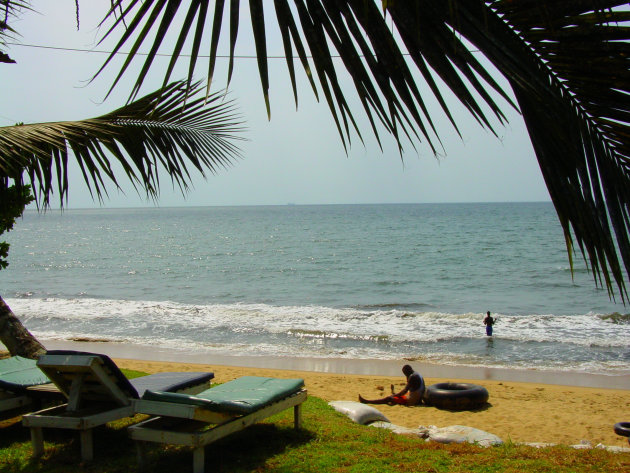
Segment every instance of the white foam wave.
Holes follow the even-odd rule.
[[[396,309],[376,310],[314,306],[274,306],[263,304],[222,304],[192,305],[173,302],[138,301],[95,299],[21,298],[7,301],[17,315],[29,324],[48,329],[66,325],[77,331],[76,336],[92,332],[101,338],[112,334],[100,332],[106,329],[118,333],[130,334],[152,331],[168,333],[220,330],[277,334],[294,333],[318,333],[330,336],[341,336],[375,340],[383,336],[393,342],[425,342],[461,338],[477,338],[483,330],[482,314],[448,314],[436,312],[407,312]],[[624,347],[630,343],[630,324],[615,324],[601,318],[596,314],[572,315],[498,315],[496,317],[495,333],[506,339],[519,342],[569,343],[581,346]]]
[[[43,339],[70,340],[76,339],[103,340],[159,347],[165,349],[227,354],[235,352],[254,355],[398,359],[408,357],[422,358],[427,361],[446,364],[547,369],[568,369],[604,371],[627,365],[629,358],[630,324],[616,324],[593,313],[578,315],[509,315],[497,314],[496,343],[485,343],[482,313],[451,314],[428,311],[412,312],[391,308],[335,308],[319,306],[275,306],[264,304],[187,304],[172,302],[115,300],[87,298],[36,298],[31,296],[6,301],[12,309],[37,336]]]

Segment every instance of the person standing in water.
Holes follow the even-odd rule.
[[[392,395],[380,399],[372,400],[366,400],[359,393],[359,400],[361,403],[372,404],[386,404],[393,405],[397,404],[411,406],[421,404],[425,389],[425,383],[423,377],[418,373],[409,365],[404,365],[402,369],[403,374],[407,377],[407,382],[405,388],[397,394],[394,394],[392,384]]]
[[[495,320],[491,315],[490,311],[487,311],[486,317],[484,318],[483,322],[486,327],[486,335],[488,336],[492,336],[493,334],[493,326],[495,322]]]

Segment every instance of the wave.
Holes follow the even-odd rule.
[[[243,328],[252,327],[271,333],[287,332],[288,330],[317,331],[324,333],[341,333],[357,336],[371,336],[386,335],[397,340],[434,340],[457,337],[475,338],[482,327],[483,313],[447,313],[428,310],[415,311],[388,304],[375,304],[344,308],[317,306],[282,306],[267,304],[188,304],[166,301],[144,301],[85,298],[42,298],[29,297],[6,300],[17,315],[32,323],[52,324],[71,321],[79,327],[115,323],[141,326],[147,324],[162,327],[218,328],[223,327]],[[563,342],[578,342],[619,341],[626,345],[628,340],[630,315],[589,313],[570,315],[538,314],[494,314],[497,321],[495,329],[502,337],[522,341],[557,340]]]
[[[368,341],[378,343],[390,342],[390,337],[386,335],[378,335],[374,336],[370,335],[359,335],[346,333],[332,332],[317,330],[289,329],[286,333],[291,336],[298,338],[306,339],[310,338],[317,339],[339,339],[363,341]]]
[[[68,337],[69,341],[77,342],[98,343],[125,343],[128,341],[124,339],[107,338],[97,337]]]
[[[86,298],[48,298],[26,297],[6,300],[16,314],[37,337],[45,339],[125,343],[157,347],[161,349],[257,355],[396,359],[419,359],[434,363],[546,369],[594,369],[593,365],[604,370],[630,362],[630,316],[619,314],[577,314],[573,315],[535,314],[496,314],[495,337],[486,338],[481,313],[446,313],[423,309],[417,311],[388,304],[373,304],[342,308],[319,306],[282,306],[267,304],[185,304],[171,301],[121,300]]]
[[[359,305],[353,306],[359,310],[392,309],[407,310],[415,310],[417,311],[429,309],[435,309],[436,307],[430,304],[422,303],[384,303],[380,304],[369,304]]]
[[[601,320],[607,321],[616,324],[630,324],[630,314],[621,314],[617,312],[613,313],[599,316]]]

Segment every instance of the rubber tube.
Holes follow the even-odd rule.
[[[424,402],[429,405],[444,409],[453,410],[470,410],[479,408],[486,404],[489,397],[489,393],[485,387],[473,384],[465,383],[439,383],[427,387],[424,396]]]
[[[630,422],[619,422],[614,425],[614,430],[617,434],[622,436],[629,437],[629,442],[630,440]]]

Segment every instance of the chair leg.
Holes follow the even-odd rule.
[[[142,441],[135,441],[136,446],[137,460],[140,471],[146,471],[148,465],[147,452],[147,443]]]
[[[294,425],[295,429],[301,429],[302,419],[301,410],[302,404],[297,404],[299,405],[294,406]]]
[[[37,458],[42,456],[44,452],[43,435],[43,429],[39,427],[31,427],[30,430],[31,436],[31,440],[33,451],[33,457]]]
[[[193,454],[193,473],[204,473],[205,461],[205,448],[202,446],[194,449]]]
[[[89,462],[93,460],[93,442],[92,429],[80,430],[81,455],[82,459]]]

